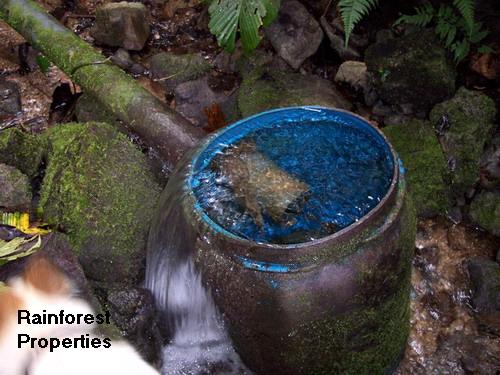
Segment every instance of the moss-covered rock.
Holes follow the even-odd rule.
[[[305,105],[318,105],[328,107],[334,107],[344,109],[349,109],[353,106],[333,86],[330,81],[322,79],[316,76],[299,74],[272,67],[265,67],[258,65],[252,70],[246,73],[238,93],[238,107],[243,117],[274,108]]]
[[[211,69],[210,63],[198,54],[190,54],[176,55],[172,53],[162,52],[155,55],[150,59],[150,69],[152,77],[156,79],[161,79],[164,84],[169,88],[173,88],[180,83],[195,80],[201,77]]]
[[[22,172],[30,177],[32,177],[36,175],[42,162],[44,153],[46,150],[46,144],[42,138],[28,134],[16,128],[11,128],[6,130],[0,131],[0,162],[16,167]]]
[[[400,156],[402,160],[407,173],[407,178],[412,197],[419,216],[428,216],[438,214],[444,214],[450,206],[449,190],[446,188],[447,172],[446,161],[434,132],[430,124],[417,120],[413,120],[405,124],[399,125],[391,125],[383,128],[383,131]]]
[[[476,196],[472,202],[470,208],[470,215],[475,222],[488,231],[497,236],[500,236],[500,193],[494,192],[483,191]]]
[[[32,199],[31,188],[28,177],[16,168],[5,164],[0,164],[0,210],[13,211],[26,211],[30,209]]]
[[[462,86],[453,98],[438,104],[433,108],[430,114],[430,119],[433,124],[440,125],[445,118],[447,123],[441,138],[441,144],[453,170],[452,179],[452,187],[455,194],[461,195],[478,181],[480,161],[485,146],[491,134],[493,128],[496,111],[494,101],[484,94],[466,89]]]
[[[370,46],[365,53],[365,60],[368,70],[372,74],[377,92],[384,101],[390,104],[411,104],[415,111],[427,111],[435,104],[452,96],[455,91],[455,81],[456,73],[454,65],[450,59],[448,53],[437,39],[433,31],[427,30],[411,33],[400,38],[388,39]]]
[[[51,129],[46,135],[50,149],[45,179],[42,185],[39,206],[39,213],[46,222],[59,225],[69,236],[75,251],[87,275],[95,281],[110,282],[133,283],[137,281],[143,268],[145,257],[145,243],[151,217],[151,212],[156,202],[160,190],[146,158],[124,135],[119,133],[111,125],[100,123],[61,125]]]

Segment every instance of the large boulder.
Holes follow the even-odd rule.
[[[51,149],[48,158],[46,174],[40,191],[39,212],[45,222],[57,225],[68,234],[74,249],[88,277],[97,282],[110,283],[132,284],[138,281],[145,264],[145,243],[153,208],[156,203],[160,190],[146,157],[122,134],[109,125],[100,123],[62,125],[52,128],[46,135]]]
[[[494,101],[484,94],[466,89],[462,86],[453,98],[438,104],[433,108],[430,114],[430,121],[441,130],[442,135],[440,139],[443,148],[453,172],[452,177],[452,186],[454,193],[460,196],[476,183],[479,178],[480,161],[486,144],[492,133],[496,111]]]
[[[149,13],[146,7],[140,2],[124,2],[108,3],[96,9],[95,22],[90,34],[100,43],[110,46],[122,47],[128,50],[141,50],[144,46],[149,36],[150,31],[149,22]]]
[[[0,131],[0,162],[16,167],[22,172],[30,177],[34,177],[38,172],[43,159],[46,148],[46,144],[41,138],[26,133],[16,128],[12,128]]]
[[[476,223],[496,236],[500,236],[500,193],[495,191],[490,192],[488,191],[482,191],[474,197],[470,207],[470,216]]]
[[[28,177],[16,168],[5,164],[0,164],[0,210],[15,211],[27,211],[30,209],[32,196],[30,183]]]
[[[282,69],[271,67],[258,67],[245,75],[238,93],[238,107],[243,118],[259,112],[274,108],[291,106],[312,105],[317,105],[329,107],[333,107],[350,110],[352,107],[351,103],[338,91],[334,87],[331,82],[313,75],[304,75],[287,71]]]
[[[415,112],[427,112],[433,105],[450,97],[454,94],[456,73],[454,64],[449,58],[448,53],[437,39],[433,31],[427,30],[410,33],[400,38],[388,39],[370,46],[365,52],[365,61],[379,95],[387,104],[411,105]]]
[[[431,216],[437,214],[445,214],[450,206],[449,192],[446,185],[447,175],[447,165],[439,143],[430,124],[419,120],[413,120],[407,123],[398,125],[389,125],[382,129],[385,134],[400,156],[407,174],[407,181],[419,216]]]
[[[199,54],[189,54],[177,55],[172,53],[162,52],[151,57],[150,62],[149,60],[151,76],[163,83],[168,89],[172,89],[179,84],[185,82],[195,80],[201,77],[211,70],[211,64]]]
[[[264,31],[267,37],[280,57],[282,57],[293,69],[298,69],[306,59],[315,53],[320,45],[323,38],[323,32],[319,24],[314,18],[300,2],[296,0],[285,0],[281,5],[277,19]]]

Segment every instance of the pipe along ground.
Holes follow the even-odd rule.
[[[260,374],[382,374],[391,372],[402,354],[409,329],[409,300],[411,261],[415,232],[415,216],[407,194],[403,170],[395,153],[380,132],[358,116],[345,112],[312,107],[303,107],[266,112],[236,123],[207,138],[192,152],[185,156],[164,192],[150,238],[149,251],[154,251],[167,241],[165,228],[173,226],[178,229],[176,250],[165,257],[193,257],[206,285],[212,290],[215,301],[227,321],[229,332],[238,352],[249,367]],[[293,215],[300,216],[301,206],[315,200],[315,181],[299,181],[309,177],[300,170],[301,162],[291,165],[283,162],[272,143],[272,136],[255,141],[242,159],[249,163],[221,163],[234,172],[231,186],[247,198],[240,205],[247,209],[246,224],[229,215],[235,207],[220,207],[230,220],[226,221],[211,209],[200,183],[211,183],[200,174],[224,147],[239,142],[251,133],[264,128],[274,130],[291,124],[296,127],[316,121],[323,121],[345,129],[359,131],[372,140],[372,146],[390,169],[390,174],[375,203],[359,202],[356,195],[357,188],[370,186],[360,179],[369,160],[360,160],[360,168],[337,186],[345,206],[351,201],[360,204],[358,212],[341,211],[346,207],[330,204],[325,214],[309,210],[318,216],[316,229],[310,226],[316,220],[294,219]],[[77,36],[62,26],[40,6],[31,0],[0,0],[0,16],[127,126],[128,130],[136,133],[149,145],[156,148],[165,160],[174,166],[187,151],[200,143],[205,134],[151,95],[118,67],[103,62],[105,58]],[[238,180],[239,173],[259,166],[267,171],[275,184],[250,174],[246,176],[248,184]],[[330,171],[327,163],[323,174],[316,175],[318,180],[333,181],[342,175],[342,168]],[[320,148],[306,150],[313,162],[326,152]],[[181,196],[175,202],[175,216],[164,214],[172,211],[168,198],[180,192]],[[332,163],[339,160],[349,164],[349,152],[344,155],[330,155]],[[293,139],[287,147],[288,152],[298,150],[306,141],[293,143]],[[291,220],[287,225],[271,225],[284,215]],[[254,199],[265,193],[267,204]],[[251,152],[255,146],[263,156]],[[314,139],[329,136],[320,132]],[[353,149],[351,157],[363,150]],[[344,216],[328,216],[336,211]]]
[[[206,134],[200,129],[195,127],[177,112],[173,111],[135,82],[133,78],[107,60],[91,46],[61,24],[36,2],[29,0],[0,0],[0,17],[23,36],[26,40],[62,70],[87,93],[97,100],[106,109],[124,123],[128,131],[132,131],[141,137],[146,144],[157,149],[164,160],[174,167],[186,150],[196,145]]]
[[[265,112],[235,123],[210,136],[182,160],[163,193],[151,230],[148,247],[148,271],[153,291],[161,298],[171,286],[163,270],[169,267],[171,272],[192,257],[227,324],[230,335],[238,352],[247,366],[258,374],[390,374],[397,365],[404,351],[409,329],[410,276],[416,226],[414,210],[408,196],[401,162],[381,132],[360,117],[348,112],[317,107],[296,107]],[[231,158],[238,146],[244,144],[244,153],[248,152],[248,143],[259,152],[259,156],[247,165],[260,168],[264,176],[260,184],[274,184],[273,179],[283,180],[283,198],[293,185],[290,207],[282,211],[281,221],[264,204],[250,210],[251,202],[238,200],[238,186],[214,165],[227,155]],[[288,176],[284,178],[273,170],[276,165]],[[274,208],[279,205],[269,198],[266,203]],[[248,182],[245,197],[253,191]],[[172,304],[179,311],[178,299]],[[236,153],[236,159],[241,160],[241,154]],[[153,285],[160,281],[159,289]]]

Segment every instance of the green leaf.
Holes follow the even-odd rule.
[[[8,289],[7,285],[5,283],[1,282],[0,283],[0,292],[1,294],[4,290]]]
[[[49,59],[43,55],[39,54],[41,55],[37,55],[36,60],[37,64],[42,72],[45,73],[47,72],[50,67],[51,63]]]
[[[209,29],[217,38],[219,45],[228,51],[233,52],[235,48],[236,37],[239,30],[244,50],[248,52],[256,48],[261,39],[259,32],[261,26],[270,24],[276,18],[279,8],[280,0],[213,0],[209,7],[209,13],[211,17],[209,24]]]
[[[338,4],[340,11],[341,17],[344,25],[345,39],[345,44],[347,47],[349,40],[350,36],[354,28],[364,16],[368,14],[370,10],[378,5],[378,0],[340,0]]]
[[[420,27],[424,27],[431,23],[434,17],[436,12],[432,5],[428,3],[416,8],[415,9],[416,14],[412,15],[403,15],[397,19],[393,25],[394,26],[404,23],[416,25]]]
[[[469,35],[471,34],[473,28],[474,22],[474,0],[453,0],[453,4],[461,15],[465,22]]]
[[[465,58],[468,54],[470,50],[470,44],[469,42],[465,37],[461,42],[457,41],[457,42],[453,44],[451,48],[454,54],[454,59],[457,64]]]
[[[487,45],[482,45],[477,49],[478,53],[482,54],[493,53],[494,51],[494,49]]]
[[[40,235],[27,239],[20,237],[15,238],[10,241],[6,241],[0,240],[0,265],[1,265],[13,260],[30,255],[40,248],[41,244],[41,237]]]

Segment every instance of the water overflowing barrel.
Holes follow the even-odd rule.
[[[247,371],[231,348],[231,340],[246,365],[258,374],[390,374],[402,354],[409,328],[409,298],[411,259],[415,232],[414,214],[406,193],[403,170],[396,155],[381,133],[360,117],[344,111],[315,107],[297,107],[265,112],[238,122],[212,135],[182,160],[162,196],[157,216],[150,232],[146,283],[153,292],[169,324],[172,340],[165,352],[165,366],[188,368],[189,373],[223,363],[233,363],[241,373]],[[187,363],[187,356],[197,357],[194,366]],[[182,350],[191,352],[182,358]]]

